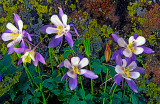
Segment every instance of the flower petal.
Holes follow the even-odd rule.
[[[72,56],[71,61],[72,66],[78,66],[79,62],[80,62],[80,58],[78,57],[73,57]]]
[[[52,23],[57,26],[62,26],[63,28],[63,25],[61,21],[60,20],[57,15],[52,15],[51,20]]]
[[[115,83],[118,85],[120,85],[120,84],[122,80],[122,75],[120,74],[116,74],[114,78]]]
[[[7,44],[7,46],[8,48],[12,46],[13,45],[15,45],[16,41],[15,40]]]
[[[79,70],[80,69],[88,65],[89,64],[89,60],[87,58],[83,58],[79,63],[78,68],[79,66]]]
[[[67,73],[65,73],[61,79],[61,81],[66,78],[68,77]]]
[[[134,34],[133,33],[134,39],[137,39],[139,36],[140,35]]]
[[[114,54],[113,52],[112,59],[112,60],[116,60],[116,56],[119,55],[121,57],[124,50],[124,48],[123,48],[119,50],[117,50]]]
[[[145,69],[141,67],[137,67],[131,72],[139,72],[140,74],[144,73]]]
[[[77,86],[78,82],[77,81],[77,76],[76,74],[75,78],[69,78],[69,86],[71,90],[74,90]]]
[[[22,63],[22,59],[21,57],[18,61],[17,65],[21,64]]]
[[[59,35],[56,35],[55,38],[56,39],[64,36],[63,35],[63,34]]]
[[[134,39],[135,41],[134,36],[131,36],[129,39],[129,43],[133,43]]]
[[[155,52],[150,48],[143,46],[139,46],[141,47],[145,50],[143,52],[145,53],[149,53],[150,54]]]
[[[124,69],[127,65],[127,61],[124,59],[122,59],[122,64],[123,62],[122,66]]]
[[[36,52],[37,58],[41,63],[45,64],[45,59],[44,58],[40,53]]]
[[[94,74],[94,72],[84,69],[81,69],[80,72],[83,76],[87,78],[94,79],[98,78],[98,76]]]
[[[130,51],[127,47],[123,52],[124,56],[128,57],[132,57],[132,51]]]
[[[66,14],[65,13],[62,17],[63,24],[66,26],[67,24],[67,19],[68,19]]]
[[[129,72],[130,76],[130,78],[136,79],[140,77],[140,73],[138,72]]]
[[[64,61],[63,61],[56,67],[63,67],[64,65]]]
[[[136,37],[138,38],[134,41],[136,45],[137,46],[145,44],[146,40],[144,37],[140,36],[138,37]]]
[[[40,30],[42,33],[46,33],[47,35],[46,30],[48,27],[52,28],[56,28],[56,26],[54,25],[44,25],[44,26],[40,28]]]
[[[24,48],[14,48],[14,51],[17,53],[24,53]]]
[[[116,64],[120,66],[122,66],[122,59],[119,54],[118,56],[117,54],[116,59]]]
[[[130,57],[125,57],[125,59],[127,63],[126,67],[127,66],[130,64],[131,64],[132,61],[135,61],[136,63],[136,58],[135,54],[132,54],[132,57],[128,58]]]
[[[59,11],[59,16],[62,21],[62,15],[63,17],[64,13],[61,7],[58,7]]]
[[[18,31],[18,30],[12,23],[8,23],[6,26],[8,29],[15,33],[19,32]]]
[[[0,76],[0,82],[2,82],[2,78],[3,78],[1,74]]]
[[[36,66],[37,68],[38,64],[38,56],[36,54],[35,59],[33,62],[34,66]]]
[[[48,34],[57,33],[58,31],[58,29],[56,28],[51,27],[47,27],[46,30],[47,35]]]
[[[70,26],[72,26],[74,28],[75,32],[77,35],[78,37],[79,35],[77,30],[74,25],[75,24],[70,24]]]
[[[69,69],[73,68],[72,67],[72,66],[68,59],[65,59],[64,62],[64,66]]]
[[[135,61],[131,61],[133,62],[131,64],[127,66],[127,68],[134,69],[138,66],[137,65]]]
[[[135,82],[132,80],[126,80],[129,86],[133,91],[137,93],[138,92],[137,89]]]
[[[27,48],[27,47],[24,42],[23,39],[20,44],[21,48]]]
[[[11,46],[10,46],[8,50],[8,54],[12,54],[14,51],[14,45],[13,45]]]
[[[54,36],[50,42],[48,46],[48,48],[53,48],[57,47],[60,43],[63,37],[58,38],[54,38],[57,36]]]
[[[32,40],[31,36],[27,31],[23,30],[23,35],[28,38],[29,41],[33,41]]]
[[[111,34],[114,39],[115,42],[117,42],[120,37],[113,33]]]
[[[127,45],[127,44],[124,40],[123,38],[119,38],[117,41],[118,45],[121,47],[126,47]]]
[[[73,47],[73,43],[72,34],[71,36],[70,32],[67,32],[65,36],[65,38],[70,45],[72,47]]]
[[[5,41],[12,40],[10,39],[14,36],[10,33],[3,33],[1,37],[3,41]]]
[[[136,52],[134,54],[138,55],[142,53],[143,53],[144,49],[141,47],[137,47],[135,48]]]
[[[115,71],[119,74],[123,74],[123,72],[124,72],[122,67],[118,65],[115,67]]]
[[[68,76],[72,78],[74,78],[78,75],[75,74],[74,76],[71,70],[70,69],[67,73]]]

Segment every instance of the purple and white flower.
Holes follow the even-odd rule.
[[[15,44],[19,43],[24,40],[23,39],[26,35],[30,41],[32,40],[30,34],[24,30],[22,30],[23,28],[23,23],[21,19],[18,14],[14,13],[14,21],[17,27],[17,28],[11,23],[9,23],[6,25],[7,29],[10,29],[5,31],[1,34],[3,35],[1,36],[3,41],[8,41],[12,40],[11,42],[7,44],[7,46],[9,49],[9,54],[13,53],[14,51],[13,49]]]
[[[129,44],[126,43],[123,38],[121,38],[115,34],[112,34],[113,39],[114,37],[115,42],[117,42],[120,47],[125,47],[119,50],[113,54],[112,59],[113,59],[115,60],[117,55],[120,54],[118,55],[122,56],[122,52],[124,56],[127,57],[131,58],[134,54],[137,55],[138,55],[144,52],[145,53],[153,53],[154,51],[150,48],[143,46],[141,45],[145,44],[146,40],[145,38],[136,34],[132,34],[134,35],[130,37],[129,40]]]
[[[137,67],[137,65],[135,61],[133,61],[129,63],[128,62],[126,59],[120,59],[122,58],[118,55],[117,54],[116,59],[117,67],[116,65],[115,70],[117,73],[114,78],[115,83],[118,85],[120,85],[120,84],[122,80],[122,78],[125,78],[129,86],[134,92],[138,92],[137,89],[136,85],[134,81],[131,79],[136,79],[140,77],[140,73],[141,75],[144,71],[145,70],[141,67]]]
[[[48,46],[50,48],[54,48],[58,46],[59,45],[63,38],[64,35],[66,40],[67,40],[71,47],[73,47],[73,41],[72,36],[70,32],[70,26],[73,26],[76,34],[78,35],[78,33],[76,29],[73,24],[68,25],[67,23],[67,19],[68,19],[66,14],[64,14],[62,8],[59,7],[59,17],[56,15],[52,15],[51,20],[51,22],[55,25],[46,25],[41,28],[40,31],[44,33],[51,34],[55,33],[58,34],[54,36],[50,42]]]
[[[23,54],[19,60],[18,63],[18,65],[22,63],[22,62],[26,64],[27,63],[31,63],[31,60],[36,67],[38,65],[38,61],[39,61],[44,64],[45,64],[45,60],[43,56],[39,53],[35,51],[35,50],[39,44],[37,44],[32,50],[30,45],[28,42],[29,47],[28,49],[24,43],[23,45],[22,43],[21,48],[14,48],[14,51],[17,53],[23,53]]]
[[[64,78],[70,77],[69,80],[69,86],[71,90],[74,90],[77,86],[78,82],[77,81],[77,74],[82,75],[87,78],[94,79],[98,78],[98,76],[94,74],[94,72],[84,69],[81,69],[84,67],[88,65],[89,64],[89,60],[86,58],[82,58],[81,61],[79,57],[72,57],[71,60],[71,64],[68,59],[66,59],[61,63],[57,66],[59,67],[63,67],[64,66],[69,69],[66,74],[62,77],[62,81]]]

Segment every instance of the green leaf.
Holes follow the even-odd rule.
[[[94,67],[94,73],[96,74],[100,74],[101,72],[101,65],[97,62],[93,62],[91,66],[93,69]]]
[[[137,61],[142,62],[143,61],[141,57],[136,57]]]
[[[102,64],[103,61],[105,61],[105,56],[102,56],[100,60]]]
[[[36,92],[34,95],[34,97],[40,97],[41,95],[41,93],[40,92]]]
[[[87,104],[87,102],[85,101],[79,101],[74,104]]]
[[[128,95],[130,96],[132,100],[132,104],[138,104],[139,101],[138,97],[133,94]]]
[[[3,58],[3,62],[2,60],[3,65],[9,67],[11,64],[11,58],[8,54],[8,52],[6,52]]]
[[[42,79],[37,77],[34,78],[34,83],[38,84],[42,82]]]
[[[138,91],[142,91],[142,90],[146,89],[146,85],[145,87],[138,88]]]
[[[102,70],[105,74],[107,71],[107,67],[105,65],[101,65]]]
[[[52,77],[55,78],[58,74],[58,72],[54,70],[52,73]]]
[[[59,89],[55,89],[54,91],[53,89],[53,93],[58,96],[60,94],[60,90]]]
[[[115,69],[111,69],[110,72],[111,77],[113,78],[116,74]]]
[[[27,94],[23,99],[22,104],[28,104],[29,98],[30,100],[32,96],[29,94]]]
[[[70,54],[70,51],[65,51],[63,55],[63,59],[67,59]]]
[[[34,103],[32,104],[38,104],[39,103],[39,99],[37,98],[32,98],[31,101],[32,103],[30,104]]]
[[[86,97],[86,100],[90,100],[93,99],[93,96],[90,94],[89,93]]]
[[[81,99],[85,99],[85,92],[82,88],[81,90],[80,88],[79,93]]]
[[[118,92],[118,96],[121,100],[122,96],[122,92]]]
[[[127,103],[129,99],[129,97],[125,96],[121,99],[122,102]]]

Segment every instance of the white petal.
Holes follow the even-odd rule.
[[[80,69],[88,65],[89,64],[89,60],[87,58],[83,58],[80,62],[78,66],[79,66],[79,70]]]
[[[19,29],[22,33],[23,24],[22,20],[19,20],[18,23]]]
[[[46,29],[46,33],[48,34],[57,33],[58,31],[58,29],[57,28],[49,27],[47,28]]]
[[[56,34],[55,39],[58,38],[62,37],[63,35],[62,33],[61,35],[57,35]]]
[[[51,20],[51,22],[57,26],[62,26],[63,28],[63,25],[58,16],[56,15],[52,15]]]
[[[85,69],[81,69],[80,71],[79,69],[80,75],[82,75],[88,71]]]
[[[13,32],[17,33],[18,31],[18,30],[12,23],[8,23],[6,26],[7,28]]]
[[[15,40],[7,44],[7,48],[12,47],[10,46],[15,45],[16,41]]]
[[[123,74],[124,72],[122,67],[118,65],[115,67],[115,71],[119,74]]]
[[[138,55],[142,53],[143,53],[144,49],[141,47],[137,47],[135,48],[136,52],[134,54]]]
[[[129,65],[128,64],[127,69],[129,67],[131,69],[135,69],[137,66],[136,62],[134,61]]]
[[[127,64],[127,61],[124,59],[122,59],[122,63],[123,63],[122,67],[125,68]]]
[[[137,79],[140,75],[140,73],[138,72],[129,72],[130,76],[130,78]]]
[[[67,24],[67,15],[65,13],[62,17],[63,24],[66,26]]]
[[[124,56],[129,57],[133,56],[132,55],[132,51],[130,51],[127,47],[123,52]]]
[[[132,80],[131,79],[123,75],[122,76],[122,77],[128,80]]]
[[[134,41],[136,45],[137,46],[145,44],[146,40],[144,37],[140,36]]]
[[[5,41],[12,40],[10,39],[14,36],[10,34],[12,33],[3,33],[2,36],[2,40]]]
[[[71,60],[72,66],[78,66],[80,59],[79,57],[72,57]]]
[[[129,43],[131,43],[135,40],[134,37],[135,36],[131,36],[129,39]]]
[[[30,56],[33,61],[35,61],[35,53],[33,53],[31,54],[30,52]]]
[[[74,76],[71,71],[68,71],[67,74],[69,77],[74,78],[75,78],[76,74]]]
[[[68,59],[65,59],[64,62],[64,66],[69,69],[71,69],[72,68],[71,64]]]
[[[126,47],[127,45],[127,44],[124,40],[123,38],[119,38],[117,42],[120,47]]]

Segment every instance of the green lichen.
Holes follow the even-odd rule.
[[[148,43],[152,43],[156,45],[158,44],[156,40],[156,36],[158,36],[158,32],[153,32],[153,34],[149,35],[148,41],[150,42]]]
[[[71,4],[70,7],[72,10],[73,12],[75,10],[76,6],[75,4]]]
[[[2,43],[2,45],[1,49],[2,55],[6,55],[5,54],[7,51],[8,50],[4,43]]]

